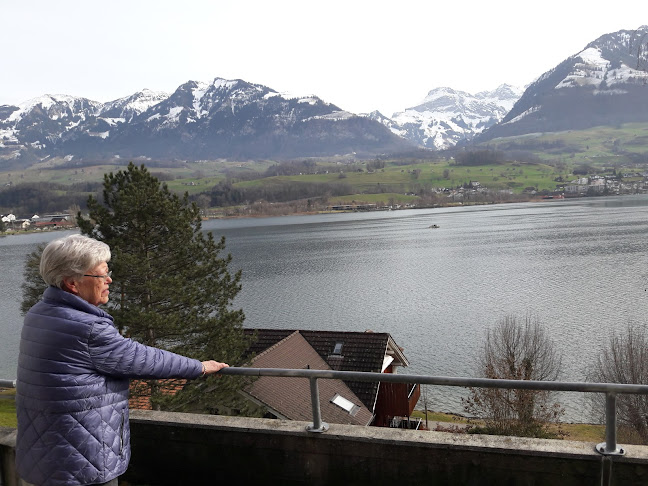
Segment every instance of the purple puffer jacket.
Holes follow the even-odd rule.
[[[121,336],[114,325],[112,317],[99,308],[72,294],[50,286],[45,292],[42,300],[27,312],[22,331],[18,364],[16,405],[18,420],[16,462],[18,474],[23,480],[38,486],[60,486],[85,485],[106,482],[124,473],[130,458],[130,435],[128,415],[129,378],[197,378],[201,373],[203,364],[199,361],[141,344]]]

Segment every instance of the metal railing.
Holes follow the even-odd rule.
[[[524,389],[524,390],[603,393],[606,395],[605,418],[605,442],[596,445],[596,451],[604,455],[622,455],[626,453],[617,443],[617,394],[648,394],[648,385],[604,383],[569,382],[472,378],[360,372],[302,369],[227,367],[221,370],[218,374],[227,375],[249,376],[300,377],[310,380],[311,401],[313,422],[305,428],[311,432],[326,432],[330,426],[322,421],[319,397],[318,379],[336,379],[346,381],[360,381],[434,385],[463,387],[482,388]],[[0,379],[0,388],[15,388],[16,380]]]
[[[625,450],[617,445],[617,394],[648,394],[648,385],[604,383],[541,381],[453,377],[359,372],[323,370],[228,367],[223,369],[218,373],[226,375],[252,376],[299,377],[309,378],[311,389],[311,399],[313,422],[306,428],[311,432],[325,432],[329,426],[322,421],[319,400],[317,379],[335,379],[347,381],[361,381],[436,385],[479,388],[521,389],[543,391],[583,392],[600,393],[606,394],[605,419],[605,442],[596,445],[596,451],[604,455],[624,455]]]

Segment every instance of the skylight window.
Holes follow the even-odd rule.
[[[331,402],[336,405],[348,412],[350,415],[355,416],[360,407],[354,404],[354,403],[338,394],[337,393],[331,401]]]
[[[341,342],[337,342],[334,347],[333,354],[336,355],[341,355],[342,353],[343,343]]]

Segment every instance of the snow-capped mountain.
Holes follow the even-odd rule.
[[[633,31],[624,30],[604,35],[587,45],[583,50],[560,63],[553,69],[545,73],[529,86],[522,96],[500,123],[485,131],[477,140],[483,141],[498,137],[540,132],[550,132],[581,129],[602,125],[617,125],[621,123],[648,121],[648,73],[645,68],[646,54],[645,37],[648,33],[648,25]]]
[[[195,160],[224,158],[243,159],[286,158],[351,154],[373,155],[411,149],[414,145],[393,134],[380,123],[345,111],[313,95],[305,96],[284,95],[268,87],[243,81],[217,78],[210,83],[190,81],[178,87],[172,94],[158,93],[147,90],[107,103],[60,95],[54,96],[46,95],[16,106],[0,106],[0,163],[5,166],[15,162],[33,162],[55,156],[78,160],[102,160],[144,157],[162,160]]]
[[[394,114],[390,119],[377,112],[370,113],[368,117],[382,123],[394,133],[423,147],[435,149],[445,149],[472,138],[477,134],[501,121],[523,93],[523,89],[504,84],[493,91],[488,91],[472,94],[446,87],[431,90],[421,104]]]
[[[130,96],[119,99],[102,105],[99,113],[100,117],[110,123],[121,123],[130,121],[136,116],[144,112],[153,106],[167,99],[170,95],[169,93],[152,91],[145,89]]]
[[[14,166],[21,167],[53,157],[85,161],[144,158],[161,160],[246,159],[284,159],[352,154],[370,157],[409,151],[415,148],[444,149],[460,144],[478,143],[501,137],[532,133],[582,129],[594,126],[648,121],[648,34],[648,25],[633,31],[622,31],[604,35],[538,78],[524,90],[508,85],[473,95],[446,87],[431,90],[420,104],[387,117],[378,112],[360,116],[346,111],[313,95],[301,96],[283,94],[265,86],[244,81],[216,78],[210,82],[188,81],[169,94],[146,90],[106,103],[65,95],[44,95],[16,106],[0,105],[0,168]]]
[[[43,96],[30,100],[18,106],[0,106],[0,148],[8,144],[19,150],[21,145],[37,150],[49,145],[53,139],[64,141],[69,139],[78,127],[94,117],[101,107],[101,103],[96,102],[83,98],[79,98],[66,95],[43,95]]]

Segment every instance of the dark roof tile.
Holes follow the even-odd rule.
[[[388,350],[388,344],[391,337],[389,333],[325,331],[299,330],[299,332],[331,369],[336,370],[380,373]],[[249,352],[258,354],[295,332],[297,330],[267,329],[246,329],[245,331],[248,335],[257,334],[257,341],[249,347]],[[358,397],[366,407],[373,411],[378,391],[379,384],[375,382],[366,382],[346,381],[347,385]],[[335,348],[338,343],[342,345],[340,354],[334,354]]]

